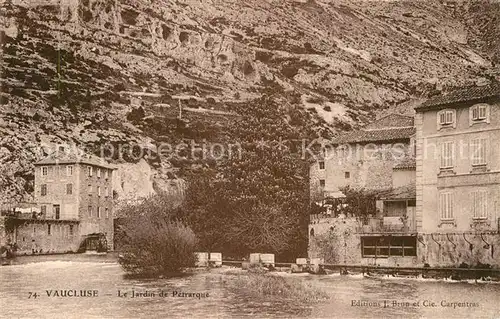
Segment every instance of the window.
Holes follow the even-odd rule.
[[[42,175],[44,176],[48,175],[48,167],[42,167]]]
[[[483,104],[478,104],[474,105],[469,109],[470,125],[474,124],[478,122],[489,122],[489,105],[487,104],[481,103]]]
[[[41,212],[42,218],[45,218],[47,210],[47,207],[44,205],[42,205],[41,208]]]
[[[97,196],[101,196],[101,187],[99,186],[97,186]]]
[[[367,236],[361,238],[362,258],[369,258],[373,257],[380,258],[386,258],[392,256],[416,256],[416,249],[417,245],[415,236]]]
[[[445,193],[441,193],[439,196],[439,208],[440,216],[441,220],[452,220],[454,219],[453,210],[453,195],[450,191]]]
[[[480,191],[476,191],[472,192],[471,200],[473,213],[473,218],[476,219],[486,219],[487,217],[487,192],[484,190],[478,190]]]
[[[47,194],[47,184],[42,184],[41,187],[41,196],[46,196]]]
[[[105,179],[108,179],[109,177],[109,170],[108,169],[104,169],[104,175]]]
[[[97,218],[101,218],[101,207],[97,207]]]
[[[442,110],[437,113],[437,118],[438,130],[444,127],[455,127],[456,125],[456,115],[455,110],[451,110],[447,109],[449,110]]]
[[[96,169],[97,177],[100,178],[101,176],[101,169],[99,168]]]
[[[91,218],[93,214],[92,209],[93,211],[92,206],[88,206],[88,217],[90,217]]]
[[[319,161],[319,168],[320,170],[324,170],[325,168],[325,162],[323,161]]]
[[[345,172],[345,178],[348,179],[350,178],[350,172]]]
[[[440,168],[443,169],[453,168],[454,152],[454,142],[452,141],[446,141],[448,142],[443,142],[441,145],[441,151]]]
[[[88,175],[90,178],[93,174],[93,168],[92,166],[88,166],[87,171],[88,171]]]
[[[480,139],[476,139],[472,140],[470,145],[471,147],[471,154],[472,164],[473,166],[486,165],[487,151],[487,140],[484,138],[478,138]]]
[[[55,219],[59,220],[60,218],[60,205],[54,205],[54,213]]]
[[[92,193],[93,189],[92,190],[92,185],[88,185],[88,192],[91,197]]]
[[[72,195],[73,185],[70,183],[66,185],[66,191],[67,195]]]
[[[319,179],[320,185],[320,187],[325,187],[325,181],[326,180],[322,179],[320,181]]]
[[[109,217],[109,210],[106,206],[105,211],[105,216],[107,220]]]
[[[73,166],[71,165],[67,165],[66,168],[66,175],[68,176],[72,176],[73,174]]]
[[[51,226],[52,225],[48,224],[47,233],[49,235],[51,235]]]
[[[69,235],[72,236],[74,235],[74,226],[73,225],[69,225]]]

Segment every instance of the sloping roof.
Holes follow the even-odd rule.
[[[407,185],[395,188],[389,192],[385,194],[384,195],[381,199],[389,200],[408,199],[415,199],[416,197],[416,185],[414,184],[410,184],[408,185]]]
[[[73,150],[68,152],[62,151],[56,151],[50,154],[43,159],[35,163],[35,165],[43,165],[66,164],[74,164],[78,163],[92,165],[106,168],[111,169],[115,168],[102,158],[90,154],[78,152]]]
[[[414,127],[414,117],[410,115],[406,115],[395,113],[391,113],[363,127],[363,130],[386,129],[391,128]]]
[[[339,137],[332,139],[332,144],[342,144],[357,143],[380,142],[393,141],[409,139],[416,131],[414,127],[404,127],[402,128],[391,128],[387,129],[367,130],[363,130],[355,131],[341,135]]]
[[[490,85],[484,86],[478,86],[452,91],[448,93],[434,97],[426,101],[422,104],[416,107],[415,110],[427,109],[455,103],[463,102],[480,100],[493,97],[500,97],[500,83],[495,83]]]
[[[404,140],[409,139],[416,131],[414,125],[414,116],[392,113],[380,118],[356,131],[346,132],[332,139],[331,143],[335,145],[336,144],[370,143],[371,142],[382,142]]]
[[[413,157],[404,157],[400,162],[395,165],[394,165],[393,169],[397,170],[400,169],[400,170],[407,169],[415,169],[416,167],[416,159]]]

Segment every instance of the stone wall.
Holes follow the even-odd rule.
[[[484,233],[481,240],[481,233],[473,234],[466,234],[464,239],[464,233],[442,234],[423,234],[419,236],[417,251],[418,259],[418,264],[422,266],[426,263],[433,267],[454,267],[458,266],[462,263],[466,263],[470,266],[475,266],[480,263],[484,264],[488,264],[495,268],[500,268],[500,234],[496,233]]]
[[[308,256],[310,259],[315,258],[323,258],[325,263],[336,264],[361,264],[361,252],[359,235],[355,233],[360,223],[356,218],[334,218],[325,216],[312,219],[309,225],[309,239]]]
[[[357,233],[361,223],[355,218],[334,218],[327,215],[312,215],[309,227],[309,237],[308,258],[323,258],[324,263],[335,264],[352,264],[403,267],[422,267],[427,264],[431,267],[458,267],[463,263],[473,267],[484,265],[489,265],[494,268],[500,268],[500,236],[499,232],[449,233],[417,234],[417,257],[412,257],[362,258],[361,251],[361,236],[368,235]]]
[[[79,230],[77,222],[40,221],[33,220],[18,226],[13,233],[9,234],[12,242],[17,244],[18,248],[17,254],[32,254],[33,250],[37,253],[54,253],[77,252],[80,242]],[[50,235],[48,229],[50,226]]]

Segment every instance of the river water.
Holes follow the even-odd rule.
[[[451,282],[416,279],[376,279],[356,276],[293,274],[279,273],[275,275],[288,277],[287,280],[302,280],[326,292],[330,298],[315,304],[306,304],[270,297],[265,298],[249,295],[245,287],[231,287],[238,270],[226,268],[200,272],[188,277],[152,280],[127,279],[119,265],[109,258],[64,258],[60,260],[28,260],[16,265],[0,267],[0,318],[7,318],[167,318],[178,317],[187,318],[238,317],[359,318],[500,318],[500,283]],[[78,293],[97,294],[97,297],[47,297],[47,291],[76,289]],[[133,291],[147,296],[130,298]],[[186,294],[195,293],[194,297]],[[186,296],[179,297],[184,292]]]

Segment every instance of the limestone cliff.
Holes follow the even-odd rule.
[[[72,142],[92,150],[107,142],[149,144],[162,140],[173,141],[198,134],[198,127],[224,126],[207,113],[199,113],[189,135],[181,136],[169,126],[175,120],[178,99],[183,98],[187,107],[232,113],[236,105],[250,103],[264,94],[270,94],[299,108],[302,119],[317,128],[318,132],[333,132],[369,121],[379,112],[450,87],[466,85],[498,77],[499,49],[499,1],[397,1],[311,0],[305,1],[245,0],[1,0],[0,19],[1,65],[0,126],[0,196],[26,198],[32,189],[32,161],[44,155],[36,147],[41,143]],[[145,177],[138,188],[145,192],[171,184],[166,176],[175,172],[175,164],[147,162],[148,168],[139,163],[140,170],[156,176],[156,182]],[[137,119],[129,115],[139,107],[146,113]],[[122,188],[130,196],[138,190]],[[125,185],[136,179],[125,177]],[[158,125],[151,125],[161,115]],[[408,112],[407,107],[397,111]]]

